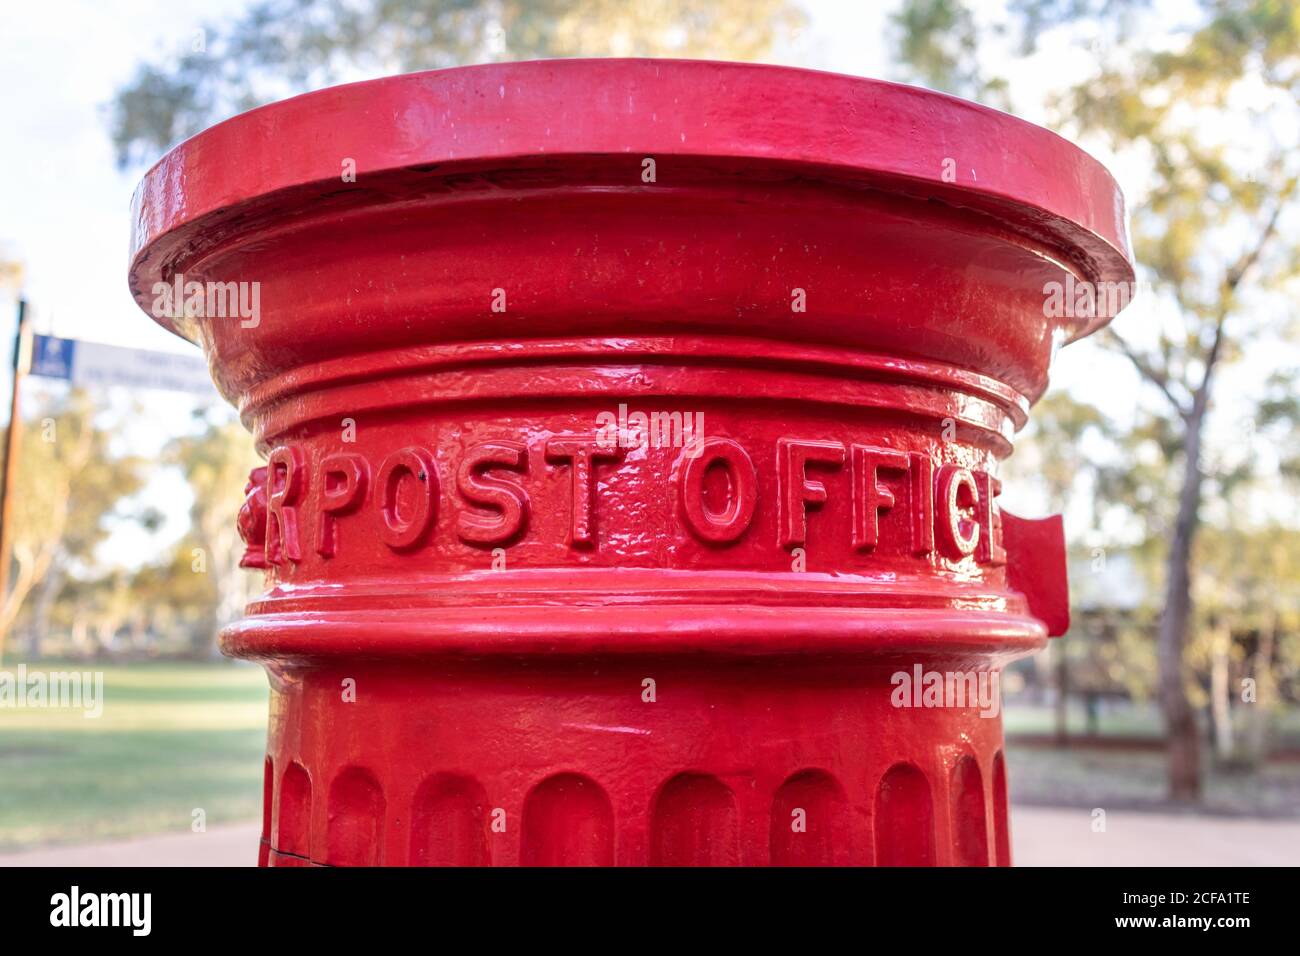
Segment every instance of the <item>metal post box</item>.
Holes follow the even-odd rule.
[[[142,308],[205,351],[219,389],[239,410],[267,463],[251,477],[240,521],[249,567],[266,569],[266,590],[220,638],[225,653],[262,662],[272,682],[262,859],[266,865],[524,865],[1009,864],[1007,789],[996,675],[1064,630],[1069,619],[1060,520],[1026,521],[999,509],[998,465],[1046,384],[1054,349],[1105,324],[1110,312],[1076,293],[1132,283],[1121,193],[1099,163],[1052,133],[968,102],[906,86],[788,68],[697,61],[573,60],[492,65],[408,75],[323,90],[231,118],[178,146],[145,176],[135,198],[130,288]]]

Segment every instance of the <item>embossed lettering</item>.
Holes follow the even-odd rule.
[[[457,474],[457,487],[460,494],[467,502],[496,511],[490,515],[469,511],[462,512],[457,519],[458,533],[462,541],[476,545],[494,545],[508,542],[524,532],[529,516],[529,499],[524,487],[508,480],[483,474],[488,468],[503,468],[522,473],[527,472],[527,449],[522,443],[514,441],[492,441],[478,444],[470,448],[461,462]]]
[[[999,480],[985,472],[975,472],[978,495],[978,520],[981,528],[977,558],[979,562],[994,566],[1006,565],[1006,553],[1001,543],[1002,532],[1000,515],[994,499],[1000,494],[1002,486]]]
[[[267,476],[268,483],[265,558],[270,564],[279,565],[286,561],[299,562],[301,558],[297,508],[304,486],[303,455],[297,447],[279,446],[268,455]]]
[[[571,517],[570,544],[576,547],[591,547],[594,540],[593,489],[594,462],[618,460],[621,456],[621,450],[605,448],[595,439],[572,436],[551,438],[546,444],[545,455],[548,462],[569,466],[571,477]]]
[[[423,542],[435,520],[438,484],[432,456],[425,448],[409,447],[392,453],[382,463],[377,478],[377,486],[382,516],[380,534],[383,541],[395,550],[408,550],[416,547]],[[409,505],[403,515],[401,488],[404,483],[413,489],[407,497]]]
[[[879,482],[879,471],[908,472],[909,460],[905,453],[894,450],[857,444],[853,444],[850,451],[852,484],[853,528],[853,544],[855,549],[865,551],[873,550],[879,542],[879,513],[895,506],[895,497],[891,490]]]
[[[364,499],[369,476],[369,465],[362,456],[354,454],[335,454],[326,457],[321,464],[321,500],[316,551],[323,557],[332,557],[336,554],[338,545],[337,516],[351,513],[357,510]]]
[[[844,444],[834,441],[803,441],[783,437],[777,442],[778,478],[778,492],[780,519],[780,544],[786,549],[806,542],[806,511],[809,506],[818,507],[827,500],[827,492],[823,482],[807,478],[807,467],[812,464],[833,468],[842,466],[845,455]]]
[[[949,558],[958,559],[968,556],[976,550],[980,535],[979,521],[964,514],[964,510],[976,511],[979,503],[979,497],[974,478],[968,469],[952,464],[946,464],[940,469],[938,497],[939,511],[938,529],[941,549]]]
[[[703,541],[718,544],[735,542],[746,531],[753,517],[757,501],[757,476],[755,467],[747,452],[735,441],[722,438],[711,438],[703,441],[699,450],[693,457],[689,448],[679,461],[679,503],[689,530]],[[707,475],[715,466],[726,471],[728,482],[727,507],[719,512],[709,510],[704,499],[704,485]]]
[[[912,523],[912,553],[919,556],[929,555],[934,549],[934,463],[926,454],[912,451],[909,455],[910,463],[910,503]]]
[[[853,553],[872,554],[883,549],[924,558],[937,552],[946,559],[995,568],[1006,564],[1001,515],[996,502],[1002,486],[994,475],[956,462],[940,464],[927,453],[867,444],[785,437],[776,441],[776,475],[774,509],[760,510],[761,489],[769,487],[750,451],[735,439],[714,436],[681,450],[665,476],[665,460],[638,454],[636,466],[653,470],[628,487],[660,500],[644,479],[658,475],[671,482],[676,517],[693,540],[721,548],[740,542],[761,516],[764,528],[776,524],[777,544],[796,555],[796,567],[805,568],[809,514],[829,501],[828,476],[847,466],[849,527],[826,529],[844,538],[838,546],[828,539],[829,556],[851,544]],[[239,519],[240,534],[248,545],[243,566],[266,567],[302,563],[304,547],[327,561],[373,528],[392,550],[406,553],[424,546],[436,531],[442,507],[452,507],[443,532],[462,545],[495,549],[518,543],[529,533],[536,491],[530,480],[530,446],[524,441],[502,438],[470,444],[458,461],[441,462],[455,481],[448,502],[441,501],[439,454],[421,446],[406,447],[388,454],[374,471],[367,457],[355,452],[328,454],[314,467],[303,449],[285,444],[271,451],[266,467],[253,472]],[[601,463],[621,460],[625,452],[596,437],[560,434],[531,452],[569,472],[540,480],[566,483],[570,510],[567,533],[569,547],[587,549],[596,547]],[[351,530],[346,518],[365,509],[372,515]],[[906,514],[884,517],[902,506],[906,489]],[[523,564],[533,561],[537,553],[529,549]]]

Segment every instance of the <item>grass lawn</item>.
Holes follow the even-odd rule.
[[[103,716],[90,720],[76,710],[0,708],[0,851],[45,844],[84,842],[149,833],[189,831],[196,807],[205,810],[207,823],[256,820],[260,815],[262,762],[265,746],[268,687],[261,667],[221,662],[206,664],[143,663],[107,666],[45,662],[28,666],[31,671],[103,670],[105,676]],[[7,660],[4,668],[12,672],[18,663]]]

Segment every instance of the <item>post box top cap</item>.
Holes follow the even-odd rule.
[[[273,201],[282,215],[353,190],[368,203],[395,177],[450,175],[461,169],[506,168],[573,157],[626,156],[655,157],[661,168],[673,158],[707,159],[743,169],[761,165],[798,169],[799,177],[851,182],[984,212],[1055,249],[1091,281],[1131,281],[1132,263],[1121,191],[1103,165],[1052,131],[953,96],[888,82],[795,68],[701,60],[571,59],[492,64],[408,74],[328,88],[259,108],[226,120],[176,146],[147,172],[134,195],[130,285],[139,304],[149,312],[150,289],[165,273],[173,254],[227,238]],[[355,183],[340,175],[354,163]]]

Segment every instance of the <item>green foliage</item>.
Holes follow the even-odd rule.
[[[96,552],[109,533],[111,520],[135,521],[147,529],[156,528],[161,515],[150,505],[126,505],[142,487],[148,464],[137,457],[116,457],[111,449],[112,428],[96,427],[94,410],[85,394],[74,392],[49,414],[26,422],[16,505],[15,567],[8,611],[17,621],[15,646],[33,655],[60,653],[89,657],[110,654],[212,654],[216,630],[240,613],[259,577],[237,566],[243,551],[235,520],[250,469],[260,463],[247,432],[223,415],[194,434],[174,440],[164,452],[163,463],[181,470],[194,495],[190,529],[160,562],[131,569],[102,563]]]
[[[44,414],[24,421],[20,444],[18,476],[14,487],[12,549],[14,563],[8,592],[0,606],[0,623],[11,626],[28,595],[50,575],[76,564],[92,564],[95,550],[110,534],[109,519],[120,512],[121,503],[143,486],[144,464],[138,457],[118,455],[112,446],[110,430],[97,426],[95,409],[85,392],[73,391]]]
[[[1095,459],[1090,450],[1097,443],[1113,444],[1115,437],[1112,425],[1095,407],[1064,392],[1052,392],[1040,401],[1016,455],[1008,462],[1007,477],[1042,484],[1050,507],[1055,511],[1063,511],[1077,492],[1078,480],[1093,466]]]
[[[961,0],[916,0],[906,4],[891,18],[899,36],[900,58],[910,71],[910,77],[930,87],[996,104],[1005,103],[1006,84],[1003,80],[983,78],[976,59],[979,43],[979,31],[973,11]]]
[[[174,440],[164,452],[164,461],[180,469],[193,493],[189,530],[163,564],[140,569],[133,586],[149,608],[149,630],[156,635],[188,635],[190,649],[201,655],[212,650],[216,630],[239,615],[260,580],[260,575],[238,567],[244,548],[238,534],[236,517],[244,499],[244,489],[250,470],[260,464],[250,437],[237,420],[208,421],[200,432]]]

